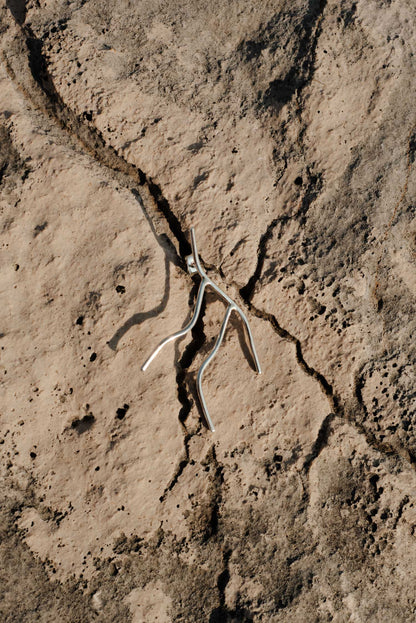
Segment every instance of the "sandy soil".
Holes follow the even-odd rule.
[[[217,2],[215,6],[193,0],[99,2],[95,0],[7,0],[1,5],[0,126],[1,291],[0,534],[0,612],[2,622],[105,622],[162,623],[413,622],[416,614],[416,395],[415,391],[416,221],[416,118],[414,108],[416,35],[412,0],[285,0]],[[201,258],[209,275],[248,315],[263,371],[256,375],[237,316],[232,319],[221,349],[204,376],[204,391],[216,432],[207,430],[195,387],[196,372],[213,347],[226,309],[216,295],[208,291],[198,323],[187,337],[165,348],[144,374],[139,367],[162,338],[180,328],[190,318],[200,280],[186,271],[190,226],[195,227]]]

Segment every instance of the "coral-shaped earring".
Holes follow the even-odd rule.
[[[190,229],[191,239],[192,254],[186,257],[188,271],[191,275],[197,273],[201,276],[201,282],[198,291],[194,313],[191,320],[184,328],[169,336],[162,341],[148,358],[142,366],[144,372],[152,361],[165,345],[171,341],[183,336],[195,326],[199,315],[205,290],[208,285],[222,298],[228,303],[228,305],[220,331],[214,347],[212,351],[202,364],[197,375],[197,389],[200,402],[209,428],[213,433],[215,429],[208,410],[202,389],[202,377],[207,366],[216,354],[222,342],[231,313],[234,311],[239,315],[246,329],[249,341],[252,356],[258,373],[262,373],[255,348],[252,334],[246,316],[236,303],[209,278],[203,269],[199,259],[196,242],[194,227]]]

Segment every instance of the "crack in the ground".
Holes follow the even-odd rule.
[[[190,245],[178,219],[158,185],[139,168],[125,160],[112,146],[107,144],[100,132],[71,110],[64,102],[55,87],[42,51],[42,44],[28,25],[19,25],[23,40],[22,44],[27,46],[29,65],[34,82],[40,87],[42,100],[40,104],[18,79],[10,59],[3,49],[3,55],[8,73],[12,79],[23,91],[26,96],[37,108],[41,108],[89,154],[116,178],[129,188],[137,199],[138,194],[137,185],[141,190],[139,195],[141,205],[147,220],[152,223],[152,231],[157,233],[159,240],[168,238],[176,251],[176,264],[185,270],[184,257],[190,253]],[[332,386],[323,375],[308,364],[304,358],[300,341],[281,326],[274,315],[258,309],[251,301],[256,283],[261,275],[268,242],[277,223],[273,221],[259,242],[259,255],[255,273],[247,285],[240,288],[241,297],[252,314],[270,323],[279,336],[295,344],[297,362],[305,373],[317,380],[322,390],[329,400],[334,416],[343,417],[344,411]],[[379,441],[359,423],[352,419],[348,418],[365,437],[370,446],[375,447],[381,452],[396,455],[406,459],[413,466],[413,458],[406,449],[398,451],[388,444]],[[180,413],[181,423],[185,421],[190,409],[190,402],[179,370],[178,391],[182,405]],[[328,420],[324,421],[314,446],[315,450],[312,455],[318,455],[330,436],[323,430],[329,425]],[[189,460],[189,438],[186,432],[184,440],[185,457],[181,462],[175,477],[168,488],[172,489]],[[299,209],[304,213],[314,198],[314,189],[311,193],[305,195],[305,204]],[[153,211],[152,216],[148,212],[148,207],[141,198],[145,188],[147,192],[147,199]],[[196,353],[197,335],[189,346],[192,360]],[[314,37],[316,47],[320,22],[318,22]],[[314,458],[304,463],[309,471]],[[326,2],[320,2],[321,15]],[[318,182],[311,177],[312,187]],[[158,217],[158,213],[163,216],[162,222]]]
[[[52,77],[48,69],[46,58],[42,51],[42,42],[28,25],[18,26],[24,41],[16,41],[17,45],[26,46],[28,63],[32,78],[38,89],[33,89],[29,92],[17,76],[24,68],[13,66],[14,55],[3,49],[2,53],[7,72],[15,84],[19,86],[27,98],[37,108],[42,110],[51,118],[77,143],[81,144],[83,149],[110,172],[112,176],[129,189],[137,199],[137,187],[141,188],[140,197],[144,192],[151,208],[153,203],[159,213],[163,215],[165,222],[153,217],[153,229],[159,236],[170,233],[174,237],[168,236],[176,249],[176,262],[185,272],[186,268],[183,258],[191,252],[191,247],[168,201],[163,195],[158,184],[138,167],[124,159],[115,148],[106,142],[101,132],[85,120],[82,115],[77,115],[63,100],[56,88]],[[150,217],[142,199],[141,204],[148,221]]]
[[[293,335],[286,329],[281,326],[275,315],[272,314],[258,308],[249,300],[242,298],[253,315],[270,323],[276,333],[282,338],[294,344],[297,363],[307,375],[313,377],[319,384],[323,392],[328,398],[331,408],[334,413],[339,413],[341,407],[338,397],[334,391],[333,387],[325,377],[325,376],[307,363],[304,357],[300,340]]]
[[[231,621],[248,623],[252,623],[253,619],[251,614],[246,609],[239,607],[237,607],[231,610],[227,607],[226,602],[225,590],[230,580],[230,575],[229,562],[232,552],[227,546],[222,553],[222,563],[223,569],[219,574],[217,578],[217,587],[219,595],[219,606],[213,609],[210,615],[209,623],[221,623],[225,621]]]
[[[402,445],[398,447],[380,440],[352,415],[351,411],[341,405],[339,398],[325,376],[307,364],[302,352],[302,346],[299,340],[280,325],[276,317],[255,307],[252,302],[256,287],[261,278],[269,242],[273,236],[275,228],[279,223],[283,225],[294,218],[299,220],[300,225],[304,225],[307,212],[322,188],[322,175],[313,173],[310,167],[306,166],[308,184],[295,213],[273,219],[259,240],[256,268],[247,283],[238,291],[251,312],[270,323],[279,336],[295,344],[297,361],[306,374],[316,379],[330,403],[332,410],[322,422],[311,451],[304,461],[303,467],[307,475],[313,462],[327,444],[333,431],[331,425],[335,418],[340,418],[349,422],[358,432],[364,436],[368,445],[383,454],[401,459],[416,470],[416,456]],[[313,21],[299,47],[299,60],[302,60],[302,69],[298,77],[294,68],[284,81],[288,84],[297,86],[292,88],[290,100],[296,103],[295,113],[300,123],[300,130],[296,141],[303,152],[304,148],[304,136],[307,126],[302,122],[303,100],[303,91],[312,81],[315,68],[317,47],[322,28],[322,23],[327,2],[323,0],[315,9],[310,8]],[[409,181],[411,167],[415,159],[415,127],[413,126],[408,136],[407,164],[406,179],[400,196],[381,242],[387,238],[398,209],[406,194]],[[358,408],[365,416],[367,412],[361,393],[358,380],[356,378],[354,394]],[[375,297],[378,285],[377,278],[373,296]],[[381,255],[377,263],[378,270],[381,260]],[[303,45],[306,41],[308,46]]]
[[[195,393],[195,390],[189,391],[186,386],[190,382],[188,378],[188,371],[198,353],[205,343],[206,339],[204,331],[204,318],[206,306],[205,300],[203,301],[196,325],[192,330],[192,340],[186,347],[181,358],[177,364],[177,373],[176,378],[178,399],[182,406],[179,412],[178,418],[183,430],[184,455],[180,461],[170,482],[165,489],[159,501],[164,502],[168,494],[175,486],[190,461],[190,454],[189,447],[192,437],[201,431],[202,427],[201,424],[194,433],[190,433],[186,425],[186,421],[191,411],[193,404],[189,397],[190,393]],[[191,307],[197,295],[198,287],[195,285],[191,292],[189,303]]]
[[[277,225],[284,225],[294,219],[299,219],[300,225],[304,224],[305,217],[311,205],[318,195],[322,187],[322,181],[320,175],[313,175],[307,166],[308,184],[302,196],[299,201],[296,211],[292,214],[285,214],[275,218],[271,222],[267,227],[265,232],[261,236],[258,246],[256,267],[252,275],[249,279],[245,286],[241,287],[239,291],[244,301],[251,301],[254,295],[256,287],[261,278],[265,261],[267,257],[268,243],[272,238]],[[220,275],[224,278],[224,274]]]
[[[304,21],[305,27],[305,34],[300,42],[297,56],[284,80],[277,80],[279,88],[285,87],[290,95],[285,104],[294,101],[296,105],[295,112],[301,127],[297,141],[303,153],[303,135],[307,125],[302,123],[302,93],[306,86],[311,83],[315,69],[316,49],[321,31],[325,8],[327,4],[326,0],[319,0],[315,5],[312,1]],[[306,214],[322,187],[321,175],[313,174],[310,167],[306,165],[306,171],[308,183],[295,213],[274,218],[268,226],[265,232],[261,235],[258,247],[256,268],[245,286],[240,289],[240,293],[245,301],[251,301],[257,284],[261,276],[267,253],[267,247],[276,227],[279,223],[284,224],[293,219],[299,219],[300,225],[304,224]],[[284,169],[286,171],[288,158],[283,153]],[[279,179],[284,175],[282,171]]]
[[[253,619],[251,614],[247,609],[237,605],[231,610],[226,603],[226,589],[231,577],[229,564],[232,553],[232,549],[228,546],[223,544],[223,538],[216,540],[220,546],[222,551],[222,568],[217,577],[216,585],[217,583],[219,605],[210,612],[209,623],[220,623],[227,620],[239,621],[247,623],[251,623]],[[216,454],[215,445],[212,446],[204,462],[208,465],[213,468],[210,487],[211,491],[211,507],[204,538],[205,544],[211,538],[221,534],[219,526],[220,514],[220,509],[223,499],[224,469],[223,465],[218,460]]]
[[[313,463],[319,456],[322,450],[328,445],[328,441],[332,431],[331,425],[336,415],[335,413],[329,413],[322,422],[316,438],[311,450],[311,451],[307,456],[303,464],[303,469],[307,475],[308,474]]]
[[[250,302],[254,293],[255,287],[261,276],[264,264],[267,254],[267,246],[269,241],[272,237],[275,229],[278,224],[283,222],[284,217],[279,217],[272,220],[272,221],[268,226],[266,230],[262,235],[259,242],[257,254],[257,262],[255,270],[245,286],[240,289],[240,293],[243,299]]]
[[[353,415],[358,410],[366,416],[367,410],[361,394],[362,385],[359,376],[356,377],[354,387],[354,398],[353,405],[343,405],[334,389],[325,376],[307,363],[303,355],[301,342],[288,331],[281,326],[274,315],[259,309],[250,301],[246,301],[249,310],[256,316],[270,323],[277,334],[284,339],[293,343],[295,348],[297,362],[304,372],[316,380],[327,397],[331,407],[331,413],[326,416],[321,425],[311,451],[304,463],[304,469],[308,473],[313,462],[326,446],[333,431],[331,424],[336,417],[350,424],[358,433],[364,437],[369,447],[386,456],[392,457],[410,466],[412,470],[416,470],[416,458],[408,449],[401,445],[397,446],[380,440]]]
[[[222,488],[224,481],[224,470],[223,465],[219,462],[216,454],[215,445],[212,446],[204,462],[208,465],[213,468],[211,480],[211,504],[210,513],[204,537],[204,541],[206,542],[211,538],[217,535],[219,527],[220,508],[223,498],[223,493]]]

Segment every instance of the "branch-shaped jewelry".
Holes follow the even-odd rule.
[[[224,319],[215,345],[211,353],[202,364],[199,370],[197,378],[197,389],[202,408],[208,425],[213,433],[215,429],[210,417],[203,393],[202,388],[202,380],[203,374],[207,366],[217,353],[223,339],[231,313],[234,311],[239,315],[246,329],[249,341],[252,356],[258,373],[262,373],[255,348],[252,334],[246,316],[233,300],[214,283],[206,274],[201,265],[198,254],[194,229],[193,226],[190,231],[191,235],[191,239],[192,255],[187,256],[186,260],[189,274],[199,273],[201,280],[198,292],[194,313],[189,323],[182,329],[164,339],[157,347],[141,367],[144,372],[152,361],[165,345],[171,341],[183,336],[195,326],[200,312],[205,289],[209,284],[228,304]]]

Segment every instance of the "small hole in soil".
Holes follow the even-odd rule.
[[[124,419],[125,416],[129,408],[129,406],[128,404],[124,404],[123,407],[117,409],[116,414],[116,418],[120,420]]]
[[[76,419],[71,423],[71,427],[76,430],[79,434],[81,434],[91,428],[95,421],[95,416],[91,413],[86,415],[81,419]]]

